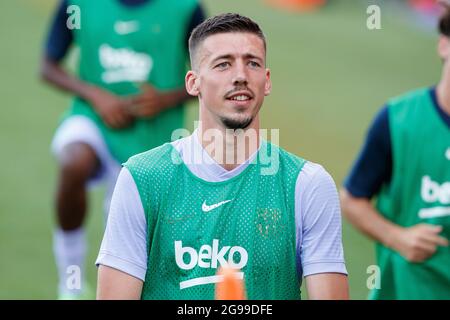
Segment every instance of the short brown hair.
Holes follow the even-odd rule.
[[[193,64],[193,57],[199,44],[208,37],[214,34],[236,32],[245,32],[257,35],[263,42],[265,51],[266,49],[266,40],[264,35],[258,24],[249,18],[235,13],[226,13],[211,17],[206,20],[195,28],[192,32],[189,39],[189,50],[191,62]]]
[[[450,37],[450,4],[444,1],[440,1],[439,3],[443,6],[443,12],[440,17],[439,19],[438,28],[439,33],[444,36],[449,37]]]

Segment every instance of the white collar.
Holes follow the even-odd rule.
[[[247,168],[247,167],[256,157],[259,149],[251,155],[251,157],[235,168],[231,170],[227,170],[215,161],[202,146],[198,138],[197,129],[190,136],[176,141],[172,143],[179,153],[184,163],[193,174],[202,179],[211,182],[225,181],[238,175]]]

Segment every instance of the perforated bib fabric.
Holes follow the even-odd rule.
[[[147,237],[148,267],[141,299],[214,299],[215,284],[221,279],[215,276],[220,265],[228,264],[240,270],[245,283],[248,299],[300,299],[301,278],[296,266],[295,195],[296,181],[305,161],[263,140],[255,161],[237,176],[223,182],[209,182],[202,180],[191,173],[170,143],[133,157],[124,165],[130,172],[137,185],[147,220]],[[266,171],[267,155],[279,154],[277,170]],[[260,150],[269,150],[268,154]]]
[[[393,173],[391,182],[381,190],[377,205],[378,210],[387,218],[400,226],[408,227],[422,223],[443,226],[441,236],[450,239],[450,129],[437,112],[430,94],[430,90],[426,88],[415,91],[389,101],[389,122],[393,154]],[[377,244],[377,257],[381,272],[381,287],[372,291],[371,298],[376,299],[450,299],[450,247],[438,246],[435,254],[421,263],[411,263],[398,253],[380,244]]]

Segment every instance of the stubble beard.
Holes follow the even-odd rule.
[[[236,130],[240,129],[245,130],[252,122],[254,118],[255,117],[249,117],[242,119],[237,120],[235,119],[228,118],[222,117],[221,120],[222,124],[228,129]]]

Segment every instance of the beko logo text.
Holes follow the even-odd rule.
[[[426,219],[442,217],[450,216],[450,182],[446,182],[441,184],[432,180],[430,176],[423,176],[421,186],[421,197],[423,201],[432,207],[426,207],[419,210],[418,215],[421,219]]]
[[[428,176],[424,176],[422,179],[421,194],[423,200],[428,203],[439,202],[443,204],[450,204],[450,182],[446,182],[441,185],[439,183],[435,182]]]
[[[201,246],[198,252],[193,247],[183,247],[182,241],[175,241],[175,257],[177,265],[184,270],[190,270],[197,266],[201,268],[215,268],[226,265],[236,269],[242,269],[247,264],[248,258],[248,253],[243,247],[237,246],[225,246],[219,249],[219,239],[213,239],[212,246],[206,244]]]

